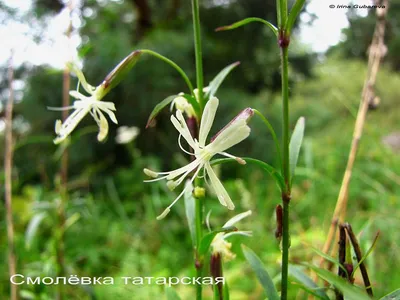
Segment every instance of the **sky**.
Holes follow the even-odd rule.
[[[77,56],[76,49],[80,42],[80,37],[75,33],[69,41],[64,34],[69,22],[69,11],[65,8],[60,14],[48,21],[48,28],[44,34],[43,38],[44,42],[39,45],[34,42],[31,33],[31,27],[35,24],[23,24],[13,21],[0,25],[0,39],[7,42],[0,47],[0,64],[4,65],[10,57],[11,50],[14,49],[13,56],[13,63],[16,67],[24,62],[28,62],[35,65],[47,63],[57,68],[63,68],[66,61]],[[341,0],[308,0],[308,4],[307,11],[316,15],[317,18],[311,26],[307,25],[308,18],[307,14],[302,14],[299,37],[301,42],[305,44],[314,51],[319,52],[324,52],[331,46],[336,44],[343,38],[341,34],[342,29],[348,26],[348,22],[346,16],[347,8],[337,8],[338,5],[350,5],[349,1]],[[31,6],[31,0],[1,0],[8,6],[18,9],[18,13],[22,15],[28,11]],[[78,12],[76,11],[71,14],[74,28],[78,28],[81,24]],[[364,5],[371,5],[373,0],[353,0],[353,4]],[[367,9],[358,9],[359,14],[364,15],[367,13]],[[80,0],[74,0],[76,4]],[[332,5],[336,7],[331,8]]]

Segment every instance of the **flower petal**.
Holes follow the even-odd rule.
[[[63,141],[76,127],[79,123],[89,111],[90,110],[90,106],[87,107],[75,110],[60,126],[60,123],[56,124],[56,133],[58,136],[52,141],[56,144],[57,144]]]
[[[245,120],[239,120],[226,129],[218,135],[214,141],[207,146],[210,152],[218,153],[222,152],[231,147],[239,143],[248,137],[250,134],[251,129],[247,124]]]
[[[197,149],[198,148],[192,137],[182,114],[181,111],[177,110],[176,114],[176,118],[174,115],[171,115],[171,121],[174,126],[187,142],[193,149]]]
[[[206,170],[211,182],[211,183],[220,202],[223,206],[227,206],[228,209],[233,210],[235,206],[234,205],[229,195],[224,187],[216,175],[209,162],[208,161],[205,165]]]
[[[222,228],[230,227],[232,226],[244,218],[252,214],[252,212],[253,211],[249,210],[248,211],[238,214],[237,215],[233,217],[224,224]]]
[[[217,108],[218,108],[219,102],[218,98],[214,97],[209,100],[205,106],[201,121],[199,133],[199,143],[200,147],[204,147],[205,146],[206,140],[214,120]]]
[[[99,132],[97,138],[99,142],[103,141],[106,137],[108,133],[109,129],[109,126],[107,120],[104,115],[98,107],[93,107],[93,117],[98,125],[99,127]]]

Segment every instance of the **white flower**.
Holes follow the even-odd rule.
[[[233,122],[217,135],[212,142],[206,145],[206,140],[214,120],[215,114],[219,104],[219,100],[214,96],[207,103],[204,110],[200,126],[199,135],[199,142],[191,136],[189,129],[180,109],[176,111],[176,117],[171,115],[171,121],[180,134],[178,141],[179,145],[183,151],[195,157],[193,161],[187,165],[176,170],[165,172],[155,172],[145,168],[143,173],[155,179],[145,181],[150,182],[164,179],[168,180],[167,185],[171,190],[180,185],[191,172],[195,171],[190,181],[192,183],[202,169],[204,178],[208,177],[213,188],[221,204],[232,210],[234,205],[229,195],[212,168],[210,164],[210,160],[214,155],[219,154],[232,158],[243,164],[246,163],[241,159],[236,157],[223,151],[239,143],[249,136],[250,132],[250,128],[247,124],[246,119],[242,118]],[[188,185],[179,195],[164,211],[157,219],[162,219],[169,213],[170,209],[181,197],[191,185]],[[194,151],[194,153],[187,152],[181,145],[180,139],[182,136]],[[157,178],[160,174],[163,177]]]
[[[140,130],[139,128],[134,126],[133,127],[123,126],[122,126],[117,129],[117,135],[115,139],[117,144],[125,144],[129,143],[135,139],[139,134]]]
[[[54,143],[57,144],[63,141],[74,130],[81,120],[85,117],[87,113],[90,113],[99,127],[99,132],[97,137],[98,141],[103,141],[106,137],[108,133],[108,122],[104,114],[105,112],[115,124],[118,124],[117,120],[113,111],[116,110],[114,103],[100,101],[106,95],[103,83],[96,88],[88,84],[84,76],[80,71],[75,69],[80,83],[84,89],[90,96],[86,96],[77,91],[70,91],[69,94],[76,99],[72,106],[57,109],[62,110],[76,109],[73,113],[69,115],[67,119],[63,122],[61,120],[57,120],[55,126],[55,131],[58,136],[54,139]],[[55,109],[54,107],[49,109]]]
[[[234,231],[226,233],[224,232],[217,233],[213,240],[211,244],[212,252],[214,254],[219,253],[226,261],[234,259],[236,255],[230,251],[232,244],[226,241],[227,238],[233,235],[253,236],[251,231]],[[222,228],[225,229],[232,226],[239,221],[248,216],[252,213],[250,209],[249,211],[239,214],[230,219]]]

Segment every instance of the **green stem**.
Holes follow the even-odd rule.
[[[287,300],[288,278],[289,250],[290,245],[289,226],[289,204],[291,196],[290,191],[290,179],[289,156],[289,142],[290,144],[289,135],[289,95],[288,72],[288,48],[284,46],[285,47],[281,47],[282,83],[283,118],[283,175],[285,182],[285,189],[282,193],[283,211],[283,217],[282,256],[282,268],[281,291],[281,300]]]
[[[143,49],[139,50],[143,53],[146,53],[162,60],[170,65],[178,71],[186,83],[189,89],[191,94],[193,95],[193,87],[187,75],[186,74],[176,63],[162,55],[158,53],[151,50],[145,49]]]
[[[290,177],[289,158],[289,145],[290,141],[289,134],[289,95],[288,72],[288,48],[281,48],[281,53],[282,75],[281,73],[282,87],[283,123],[283,176],[287,182],[288,190],[289,190]]]
[[[205,104],[203,89],[203,71],[202,60],[201,37],[200,26],[199,5],[198,0],[192,0],[192,10],[193,18],[194,38],[195,56],[196,64],[196,77],[198,92],[199,101],[201,109],[201,112],[204,108]],[[196,267],[196,273],[197,277],[202,277],[203,263],[202,258],[198,255],[197,251],[200,245],[203,233],[202,234],[203,214],[203,208],[204,202],[202,198],[198,197],[196,199],[195,213],[196,215],[196,242],[197,240],[196,249],[196,259],[195,263]],[[202,284],[196,286],[196,299],[201,300],[202,298]],[[201,183],[200,179],[196,179],[195,186],[201,187]]]
[[[199,99],[200,105],[203,111],[205,105],[205,101],[203,91],[203,73],[202,58],[201,35],[200,25],[199,6],[198,0],[192,0],[192,12],[193,16],[194,36],[195,55],[196,65],[196,76]]]

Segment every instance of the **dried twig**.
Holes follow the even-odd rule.
[[[66,216],[65,207],[67,196],[68,170],[68,163],[69,157],[67,149],[65,149],[62,155],[61,160],[61,167],[60,172],[61,176],[60,193],[60,198],[58,209],[58,228],[59,232],[56,252],[58,269],[56,275],[60,277],[65,276],[65,246],[64,241]],[[62,103],[64,107],[69,106],[70,100],[69,96],[70,84],[70,68],[66,65],[63,72],[63,84]],[[71,36],[72,30],[72,20],[70,16],[68,27],[66,31],[66,35],[69,41]],[[63,288],[60,284],[57,294],[57,299],[59,300],[63,299]],[[68,10],[71,15],[73,8],[73,0],[68,1]],[[68,111],[64,110],[62,113],[62,118],[64,122],[68,116]]]
[[[12,53],[9,63],[8,75],[9,85],[9,95],[8,102],[6,106],[5,127],[5,156],[4,160],[5,180],[5,195],[6,217],[7,226],[8,248],[8,255],[9,273],[10,277],[16,274],[16,257],[15,253],[14,230],[12,202],[12,176],[13,154],[12,118],[14,97],[13,89],[14,73],[12,58]],[[11,283],[10,288],[10,299],[14,300],[18,299],[18,292],[17,285]]]
[[[346,260],[346,233],[345,229],[343,225],[340,225],[339,228],[340,232],[339,243],[339,259],[338,276],[344,278],[348,278],[344,269],[344,265]],[[336,297],[337,300],[343,300],[344,298],[343,293],[340,291],[336,289],[335,291]]]
[[[360,246],[359,245],[356,237],[354,233],[350,224],[345,222],[344,226],[347,232],[351,242],[358,261],[360,264],[360,269],[366,289],[367,292],[372,298],[373,294],[372,288],[366,268],[366,267],[363,261],[361,260],[363,259]]]
[[[383,0],[382,4],[386,7],[377,9],[377,21],[372,42],[369,49],[368,70],[362,93],[359,109],[356,120],[351,147],[342,183],[331,222],[330,228],[328,234],[327,239],[322,249],[323,253],[328,253],[335,235],[337,225],[339,221],[343,222],[347,206],[348,193],[351,176],[365,121],[370,99],[374,97],[373,87],[374,87],[381,60],[386,52],[384,44],[385,18],[388,8],[388,0]],[[322,256],[318,265],[322,267],[324,260]]]

